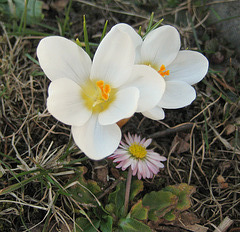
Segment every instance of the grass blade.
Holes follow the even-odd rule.
[[[104,37],[105,37],[106,33],[107,26],[108,22],[108,20],[106,20],[103,30],[102,35],[100,40],[101,42]]]
[[[86,22],[85,15],[83,15],[83,22],[84,36],[85,47],[87,54],[91,57],[90,49],[89,44],[88,35],[87,31]]]
[[[146,33],[148,33],[151,29],[153,23],[154,13],[153,11],[150,17],[148,26],[146,30]]]
[[[2,195],[7,194],[20,188],[27,184],[32,182],[33,181],[37,179],[43,175],[41,172],[40,174],[36,175],[24,180],[19,183],[14,184],[5,188],[0,190],[0,195]]]

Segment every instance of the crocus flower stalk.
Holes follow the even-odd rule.
[[[165,157],[158,154],[152,149],[146,149],[151,143],[153,139],[144,139],[146,138],[141,139],[140,136],[134,135],[133,137],[129,132],[128,135],[124,135],[125,141],[121,141],[118,149],[109,158],[114,160],[112,161],[119,164],[115,168],[121,168],[124,172],[127,168],[131,168],[133,176],[137,175],[138,179],[144,178],[152,178],[154,174],[157,174],[161,168],[165,167],[162,162],[167,160]]]
[[[118,146],[121,139],[121,131],[116,123],[122,119],[130,117],[136,112],[140,112],[148,110],[155,106],[163,94],[165,88],[165,84],[163,78],[159,80],[151,68],[140,65],[134,65],[135,53],[133,44],[128,34],[124,32],[120,29],[114,28],[103,39],[98,48],[92,61],[86,52],[75,43],[62,37],[56,36],[47,37],[41,40],[37,49],[37,54],[39,61],[41,67],[47,76],[51,81],[48,91],[47,107],[49,112],[57,119],[65,124],[70,125],[74,140],[80,149],[90,158],[95,160],[99,160],[112,154]]]
[[[163,109],[175,109],[184,107],[192,103],[192,102],[196,97],[196,91],[191,85],[195,84],[202,80],[206,74],[208,69],[208,59],[200,53],[195,51],[185,50],[180,51],[180,36],[177,30],[173,27],[168,25],[159,27],[147,34],[144,40],[142,38],[132,27],[126,24],[117,24],[115,27],[125,31],[130,35],[135,46],[136,53],[135,62],[137,64],[142,64],[150,67],[158,73],[160,78],[164,78],[166,84],[166,88],[163,96],[155,107],[147,111],[141,113],[147,117],[157,120],[163,119],[165,116]]]

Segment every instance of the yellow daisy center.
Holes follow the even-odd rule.
[[[145,157],[147,153],[146,148],[139,144],[133,143],[135,144],[133,144],[129,147],[129,151],[133,157],[134,156],[136,158],[141,159],[145,158]]]
[[[105,111],[114,100],[115,100],[116,96],[116,90],[115,88],[111,88],[109,84],[105,84],[103,80],[88,80],[83,87],[81,93],[82,98],[84,99],[85,105],[86,107],[94,113],[99,113]]]

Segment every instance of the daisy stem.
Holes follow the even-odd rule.
[[[129,167],[127,179],[126,186],[125,198],[124,207],[124,215],[126,216],[128,212],[128,208],[129,200],[130,191],[132,176],[132,171],[131,167]]]

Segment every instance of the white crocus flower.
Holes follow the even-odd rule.
[[[130,38],[127,33],[115,28],[110,31],[101,42],[94,56],[93,62],[84,50],[75,43],[62,37],[56,36],[47,37],[41,40],[37,49],[37,54],[41,68],[52,82],[49,87],[48,92],[47,106],[48,110],[55,118],[64,123],[72,126],[72,132],[74,140],[79,147],[89,158],[98,160],[108,156],[113,153],[120,143],[121,135],[121,130],[116,124],[119,120],[130,117],[137,111],[138,112],[149,110],[156,105],[162,96],[165,88],[165,84],[163,78],[159,80],[156,78],[156,74],[151,68],[140,65],[134,65],[135,54],[134,47]]]
[[[195,84],[203,79],[207,72],[208,68],[208,59],[200,53],[195,51],[185,50],[180,51],[180,36],[178,32],[174,27],[166,25],[167,26],[162,26],[150,32],[143,41],[141,37],[132,27],[126,24],[118,24],[114,27],[126,31],[130,36],[134,44],[136,52],[135,64],[143,64],[151,67],[159,73],[159,77],[163,77],[166,83],[166,88],[163,96],[157,105],[157,106],[148,111],[142,112],[146,117],[157,120],[163,119],[165,116],[163,109],[175,109],[187,106],[196,98],[196,94],[195,90],[191,85]]]

